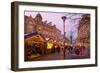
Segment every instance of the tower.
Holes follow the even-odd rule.
[[[40,13],[38,13],[35,18],[34,18],[37,23],[42,22],[42,17]]]

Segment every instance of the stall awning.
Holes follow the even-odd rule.
[[[45,39],[41,34],[37,32],[32,32],[34,33],[26,34],[24,36],[25,41],[28,41],[36,43],[43,42],[45,41]]]

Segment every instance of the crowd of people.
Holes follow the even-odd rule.
[[[51,54],[54,53],[58,53],[58,54],[62,52],[66,57],[66,54],[67,56],[66,51],[70,54],[81,55],[83,55],[85,50],[86,50],[86,47],[84,46],[73,46],[67,45],[64,47],[65,46],[53,45],[53,46],[50,50],[49,48],[50,52],[49,55],[51,52]],[[37,53],[41,55],[43,55],[43,48],[44,50],[44,54],[49,54],[47,53],[45,52],[47,51],[45,46],[44,48],[42,47],[41,49],[41,46],[36,44],[33,44],[30,46],[25,47],[27,50],[30,49],[29,51],[31,51],[31,54],[29,55],[33,54],[37,54]],[[28,52],[27,51],[27,53],[28,53]]]
[[[66,53],[67,50],[70,54],[82,55],[85,50],[86,50],[85,46],[70,46],[68,45],[64,47],[62,47],[58,45],[55,46],[54,46],[50,49],[51,51],[51,53],[56,53],[54,52],[60,53],[62,51]],[[39,46],[35,45],[34,45],[32,46],[31,47],[33,53],[37,53],[42,54],[42,49],[44,49]],[[45,49],[45,51],[46,51],[46,50]]]
[[[55,45],[57,46],[53,46],[53,48],[52,48],[54,52],[56,52],[60,53],[62,50],[65,54],[66,52],[67,51],[71,54],[82,55],[86,49],[86,47],[84,46],[72,46],[68,45],[64,47],[63,46],[59,46]]]

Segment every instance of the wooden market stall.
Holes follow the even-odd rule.
[[[25,60],[27,60],[38,57],[38,56],[43,55],[45,50],[44,45],[45,40],[43,36],[37,32],[33,32],[35,33],[25,34],[24,37],[24,42],[25,52],[24,56],[25,54]]]

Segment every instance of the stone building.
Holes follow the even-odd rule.
[[[81,20],[80,21],[78,29],[78,33],[77,44],[82,45],[80,46],[85,46],[86,48],[90,48],[90,14],[84,14]]]
[[[32,16],[24,16],[25,22],[24,21],[25,25],[24,30],[24,34],[26,34],[34,32],[38,32],[44,36],[46,38],[44,39],[49,38],[54,40],[58,40],[62,39],[61,31],[57,28],[55,24],[52,24],[52,22],[47,23],[49,22],[46,21],[42,21],[43,19],[40,13],[38,13],[35,17],[34,19]]]

